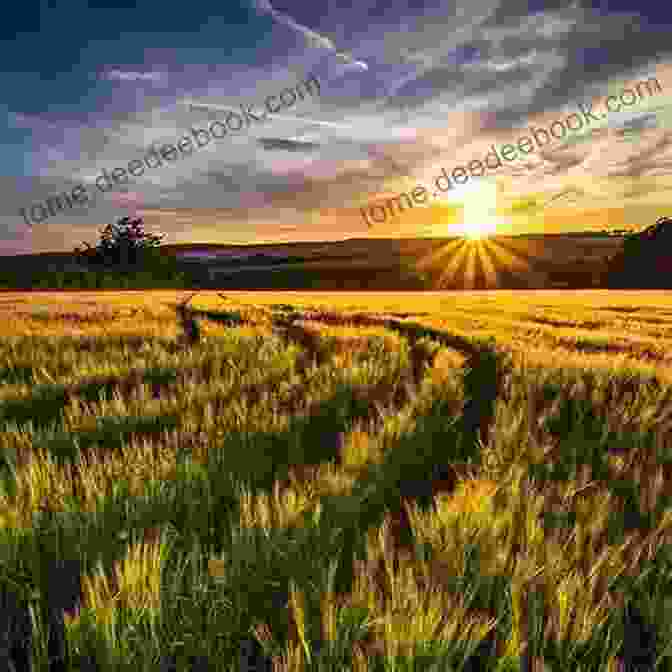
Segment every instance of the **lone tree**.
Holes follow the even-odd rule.
[[[147,233],[144,229],[144,223],[141,218],[133,219],[127,216],[122,218],[115,225],[109,224],[102,230],[100,240],[95,248],[85,242],[86,249],[75,248],[75,254],[89,263],[97,265],[125,267],[138,266],[144,262],[157,259],[159,247],[163,236]]]

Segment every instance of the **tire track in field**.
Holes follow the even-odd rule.
[[[280,313],[263,310],[269,316],[273,331],[287,343],[296,342],[306,354],[301,369],[312,363],[325,363],[318,336],[299,323],[310,322],[339,326],[381,327],[405,337],[409,341],[411,365],[416,383],[423,376],[427,361],[433,361],[436,352],[429,354],[421,341],[426,339],[459,352],[465,359],[463,368],[464,404],[461,415],[455,418],[440,399],[426,415],[418,416],[416,430],[393,447],[383,464],[369,469],[355,485],[351,495],[324,497],[319,527],[329,537],[337,563],[334,589],[344,600],[352,593],[356,559],[362,560],[362,540],[370,527],[380,525],[385,516],[391,516],[393,553],[397,555],[413,547],[413,532],[407,509],[408,501],[430,502],[438,492],[452,493],[463,474],[463,469],[476,467],[480,462],[480,442],[487,443],[494,420],[495,403],[502,391],[504,375],[511,366],[507,354],[496,351],[494,340],[470,339],[412,322],[402,321],[379,315],[362,314],[346,315],[331,311],[297,310],[290,306],[283,306]],[[245,319],[239,311],[200,311],[186,308],[186,303],[177,309],[188,344],[198,342],[199,333],[196,318],[208,319],[231,326],[255,323],[250,319]],[[385,585],[388,575],[380,566],[375,573]],[[494,632],[489,641],[481,643],[491,652]],[[480,648],[469,662],[473,664],[482,652]],[[455,458],[468,459],[467,463],[457,464]],[[381,594],[385,594],[385,586],[381,584]]]
[[[462,417],[462,430],[469,448],[476,449],[479,438],[486,444],[494,418],[494,406],[502,387],[503,375],[508,367],[504,362],[505,355],[495,351],[494,340],[468,339],[448,332],[412,322],[406,322],[364,313],[344,314],[333,311],[309,310],[301,311],[282,305],[284,315],[274,311],[270,316],[274,331],[287,342],[294,341],[303,348],[308,356],[303,365],[314,358],[320,364],[323,359],[318,337],[297,323],[301,321],[317,322],[333,326],[382,327],[406,337],[409,341],[415,376],[419,377],[422,370],[423,349],[417,343],[422,339],[430,339],[459,352],[465,357],[464,371],[465,401]],[[196,318],[208,319],[229,326],[254,324],[253,320],[245,319],[239,311],[209,311],[186,308],[193,295],[176,308],[189,343],[197,342],[199,331]]]
[[[472,454],[478,450],[478,442],[487,443],[494,419],[495,403],[502,389],[504,375],[511,366],[506,355],[495,350],[494,339],[468,339],[461,336],[413,322],[405,322],[366,313],[345,314],[332,311],[309,310],[301,311],[282,305],[283,315],[275,311],[270,315],[274,331],[288,343],[293,341],[303,348],[307,355],[303,361],[305,366],[313,358],[318,364],[323,363],[323,354],[319,347],[319,337],[296,322],[303,321],[317,322],[333,326],[382,327],[406,337],[411,348],[412,364],[416,380],[421,376],[423,362],[432,361],[435,355],[428,356],[418,342],[423,339],[434,340],[444,347],[459,351],[465,358],[463,373],[465,401],[462,414],[460,427],[464,443],[462,450]],[[246,319],[237,311],[209,311],[186,308],[187,304],[192,297],[176,307],[189,342],[199,330],[195,318],[207,319],[230,326],[253,324],[253,320]]]
[[[324,502],[323,525],[326,530],[342,529],[334,548],[334,555],[339,557],[335,579],[335,589],[346,601],[353,588],[355,562],[363,562],[361,541],[370,527],[380,525],[386,515],[391,519],[390,531],[394,557],[412,551],[414,543],[412,528],[407,505],[414,500],[427,506],[439,492],[452,493],[466,470],[480,461],[479,440],[486,444],[494,421],[495,403],[502,390],[505,373],[511,368],[508,358],[494,350],[494,343],[468,339],[418,324],[365,315],[345,316],[332,313],[306,312],[289,314],[273,322],[289,332],[294,321],[307,320],[333,325],[380,326],[407,337],[413,354],[422,339],[429,339],[461,353],[465,358],[463,377],[465,399],[462,414],[454,428],[440,417],[445,408],[437,404],[432,415],[418,418],[426,448],[417,462],[412,443],[403,444],[394,447],[383,465],[373,469],[357,482],[351,496],[333,498]],[[493,631],[479,646],[467,663],[475,668],[494,652],[497,637]],[[474,459],[471,463],[457,464],[434,449],[436,443],[443,443],[440,439],[457,444],[454,449],[460,456]],[[384,558],[380,558],[375,568],[370,567],[381,595],[388,594],[388,574]],[[422,368],[417,361],[413,361],[416,377]],[[367,648],[375,645],[376,641],[367,641]],[[396,488],[387,487],[393,483],[397,484]]]
[[[429,452],[422,477],[413,479],[404,480],[402,476],[398,484],[398,495],[390,505],[368,517],[367,524],[376,524],[386,511],[392,515],[394,536],[400,547],[407,546],[412,536],[411,527],[404,501],[420,498],[425,501],[440,492],[453,492],[460,477],[471,467],[475,467],[480,461],[479,441],[486,444],[494,421],[495,403],[501,392],[504,376],[510,365],[505,354],[497,352],[493,340],[471,339],[413,322],[407,322],[367,313],[345,314],[333,311],[313,310],[296,310],[293,306],[282,305],[280,314],[277,310],[270,314],[273,330],[287,342],[295,342],[306,351],[306,361],[322,362],[323,357],[319,347],[319,337],[297,323],[307,321],[335,326],[380,327],[393,331],[408,339],[411,352],[412,366],[417,383],[427,361],[432,361],[436,353],[428,356],[420,341],[425,338],[457,351],[465,357],[463,373],[465,403],[457,425],[458,453],[472,461],[459,464],[451,463],[437,464]],[[190,310],[190,317],[209,319],[233,326],[253,321],[243,319],[239,311],[208,311]],[[352,521],[341,520],[341,524],[350,528]],[[370,478],[364,477],[365,482],[377,478],[371,473]],[[360,483],[360,490],[366,490],[365,483]]]

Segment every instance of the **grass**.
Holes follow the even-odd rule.
[[[80,669],[89,655],[104,669],[157,670],[170,659],[178,669],[243,670],[249,655],[266,654],[278,670],[517,670],[543,659],[548,670],[614,670],[632,629],[625,615],[633,604],[656,629],[657,670],[672,670],[672,479],[670,366],[667,356],[672,303],[663,293],[593,292],[506,292],[422,295],[258,293],[200,294],[176,313],[181,301],[175,292],[40,294],[41,314],[8,294],[0,307],[4,319],[0,347],[0,530],[3,573],[34,608],[34,663],[44,662],[50,646],[38,606],[52,584],[42,562],[49,557],[78,564],[80,601],[64,613],[71,669]],[[192,343],[181,339],[185,319],[198,323]]]

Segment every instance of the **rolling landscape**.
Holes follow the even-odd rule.
[[[585,289],[604,285],[604,264],[621,249],[623,236],[606,233],[503,236],[492,237],[482,252],[474,255],[477,248],[460,237],[405,239],[351,239],[339,241],[233,246],[223,245],[165,245],[160,248],[162,255],[175,260],[175,274],[182,272],[189,278],[184,287],[243,289],[310,289],[330,291],[371,290],[388,291],[454,289],[548,289],[571,288]],[[0,289],[31,289],[105,288],[88,267],[79,265],[76,255],[61,252],[0,257]],[[144,280],[151,286],[170,286],[171,278],[158,280],[155,275]],[[110,280],[109,287],[119,286],[120,280]]]

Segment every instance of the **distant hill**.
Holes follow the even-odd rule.
[[[342,241],[256,244],[252,245],[184,244],[164,244],[160,248],[162,255],[175,258],[180,271],[185,271],[189,287],[241,289],[385,290],[392,291],[432,289],[484,289],[493,286],[487,279],[487,268],[496,268],[498,287],[506,289],[583,288],[600,286],[600,273],[607,260],[621,248],[623,238],[605,233],[575,234],[496,236],[484,242],[475,258],[474,281],[465,282],[468,247],[456,247],[457,238],[379,239],[351,239]],[[72,253],[56,252],[0,257],[0,286],[7,288],[19,285],[21,289],[58,287],[58,282],[70,282],[72,273],[91,275],[92,271],[81,266]],[[97,287],[98,279],[86,277],[87,286]],[[109,275],[101,287],[113,287],[114,281]],[[445,272],[456,264],[456,272],[451,276]]]

